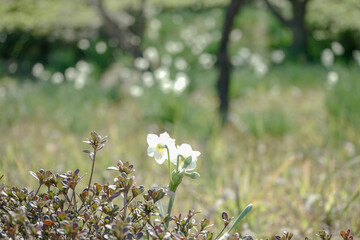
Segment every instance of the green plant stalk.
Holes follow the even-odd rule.
[[[167,216],[170,217],[173,205],[175,199],[175,195],[174,197],[170,197],[168,205],[168,209]],[[167,221],[165,225],[166,225],[166,228],[170,227],[169,226],[169,221]]]
[[[170,157],[170,153],[169,149],[165,144],[165,148],[167,149],[168,158],[168,162],[169,178],[170,181],[169,186],[171,192],[172,190],[171,188],[173,184],[172,181],[171,168]],[[170,217],[175,197],[170,197],[168,207],[167,216]],[[168,228],[169,222],[166,222],[166,228]]]
[[[90,189],[91,182],[93,174],[94,167],[96,156],[96,149],[94,149],[94,155],[92,160],[93,160],[91,173],[88,185],[88,189]]]
[[[170,157],[170,153],[169,149],[167,145],[165,145],[166,151],[167,149],[168,160],[168,164],[169,178],[170,183],[169,186],[172,186],[172,182],[171,169]]]
[[[175,199],[175,195],[174,197],[170,197],[168,206],[168,210],[167,215],[170,217],[173,205]]]

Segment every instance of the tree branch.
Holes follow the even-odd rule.
[[[112,18],[110,14],[105,8],[102,0],[84,0],[86,3],[95,8],[105,23],[104,26],[109,36],[116,38],[119,42],[120,47],[125,51],[130,53],[131,54],[135,57],[137,57],[142,56],[142,52],[139,47],[139,45],[133,43],[133,39],[138,37],[130,31],[127,27],[123,26],[116,21],[116,20]]]
[[[280,12],[276,9],[276,7],[272,5],[269,1],[270,0],[264,0],[267,6],[270,10],[278,19],[281,23],[287,26],[289,26],[291,22],[291,21],[283,17]]]

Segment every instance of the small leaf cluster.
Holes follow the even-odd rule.
[[[115,170],[119,173],[114,179],[113,184],[103,184],[95,183],[81,191],[77,192],[76,186],[82,179],[78,169],[73,172],[69,171],[62,174],[54,174],[50,171],[41,170],[35,173],[30,173],[40,182],[38,191],[30,191],[26,188],[8,187],[3,183],[0,187],[0,238],[25,239],[147,239],[212,239],[213,234],[208,231],[210,225],[208,220],[204,219],[198,224],[194,217],[197,212],[191,210],[186,216],[170,217],[165,218],[160,216],[156,204],[161,199],[165,197],[165,191],[161,188],[145,191],[144,186],[135,185],[134,168],[130,163],[119,161],[116,167],[109,167],[110,170]],[[47,186],[46,191],[39,193],[39,189],[43,185]],[[171,222],[172,229],[165,227],[165,222]]]

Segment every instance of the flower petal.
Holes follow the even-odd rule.
[[[152,147],[149,146],[147,150],[147,152],[148,156],[153,157],[154,155],[155,149],[156,148]]]
[[[147,142],[149,146],[156,146],[159,141],[159,137],[157,135],[153,134],[148,134],[147,137]]]

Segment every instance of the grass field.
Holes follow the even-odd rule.
[[[198,181],[187,181],[180,187],[176,207],[177,211],[190,208],[201,209],[203,214],[213,217],[226,209],[235,215],[247,204],[251,202],[255,204],[253,212],[247,219],[248,225],[242,227],[263,237],[285,228],[304,235],[323,228],[334,230],[351,227],[355,234],[360,224],[357,213],[359,189],[357,185],[359,165],[359,131],[357,123],[350,119],[358,120],[352,99],[358,99],[359,88],[349,88],[346,93],[341,92],[342,85],[356,84],[358,71],[345,68],[340,69],[346,77],[331,89],[326,89],[326,73],[321,67],[285,65],[273,69],[260,80],[240,70],[235,72],[233,92],[243,92],[240,97],[233,94],[230,121],[222,130],[216,127],[216,102],[212,89],[196,88],[185,96],[158,96],[170,101],[168,108],[157,109],[158,101],[151,92],[140,98],[125,96],[120,100],[114,100],[108,97],[109,92],[98,87],[94,82],[78,92],[70,83],[59,86],[37,83],[15,84],[11,81],[2,81],[6,93],[1,102],[1,127],[2,137],[0,141],[1,167],[6,183],[36,188],[36,180],[31,178],[28,171],[42,168],[60,172],[80,168],[82,172],[90,172],[90,161],[82,151],[87,146],[81,142],[92,129],[110,137],[107,147],[99,155],[96,164],[95,182],[111,181],[112,175],[104,170],[119,159],[132,162],[137,170],[137,181],[148,187],[167,184],[166,168],[158,165],[146,155],[146,134],[167,131],[180,143],[187,142],[202,153],[199,163],[199,171],[202,176]],[[290,68],[306,77],[306,82],[292,81],[291,75],[283,74]],[[155,120],[153,111],[165,118]],[[213,83],[216,75],[214,71],[210,74]],[[342,100],[333,102],[334,97]]]
[[[216,109],[218,105],[215,89],[217,73],[212,61],[216,46],[218,24],[215,20],[188,22],[176,15],[164,13],[149,26],[157,29],[160,20],[161,26],[159,35],[146,40],[146,46],[155,46],[164,62],[164,55],[169,55],[173,62],[186,60],[186,67],[170,63],[170,75],[173,79],[179,69],[190,77],[189,87],[181,94],[168,93],[158,84],[147,88],[138,78],[131,79],[142,90],[131,94],[132,85],[125,81],[108,87],[106,80],[90,79],[82,89],[75,89],[73,82],[54,84],[49,81],[17,81],[8,76],[0,79],[0,168],[6,184],[36,188],[36,180],[30,176],[29,171],[36,171],[41,168],[59,172],[80,168],[82,173],[91,171],[91,161],[81,150],[88,148],[82,141],[94,130],[100,134],[109,136],[109,142],[97,157],[94,182],[111,182],[114,176],[105,168],[114,165],[119,159],[135,164],[137,182],[147,187],[168,185],[167,167],[158,165],[146,153],[146,134],[166,131],[179,143],[188,143],[201,152],[197,167],[202,178],[192,181],[187,179],[179,186],[174,213],[185,212],[190,208],[199,210],[214,221],[219,221],[221,212],[225,210],[235,217],[249,202],[255,205],[239,230],[245,233],[252,233],[259,238],[268,238],[284,229],[300,236],[314,236],[318,230],[325,229],[337,234],[342,229],[350,228],[356,237],[360,237],[359,198],[360,191],[358,174],[360,170],[360,71],[359,66],[336,64],[330,69],[338,73],[338,81],[327,80],[329,70],[318,64],[301,64],[289,63],[273,64],[266,60],[266,73],[256,68],[256,63],[242,63],[235,67],[231,87],[231,98],[230,121],[224,128],[220,128]],[[171,22],[186,21],[182,26],[194,25],[186,31],[197,36],[199,41],[205,41],[206,49],[190,48],[187,44],[193,44],[185,31],[172,30]],[[233,53],[245,46],[254,43],[251,49],[266,44],[251,41],[257,36],[244,36],[244,40],[233,44]],[[221,17],[221,12],[214,10],[213,16]],[[88,176],[86,176],[82,186],[86,187]],[[244,58],[244,48],[238,53]],[[258,35],[264,26],[259,24]],[[216,29],[208,32],[206,27]],[[207,55],[196,53],[206,51]]]

